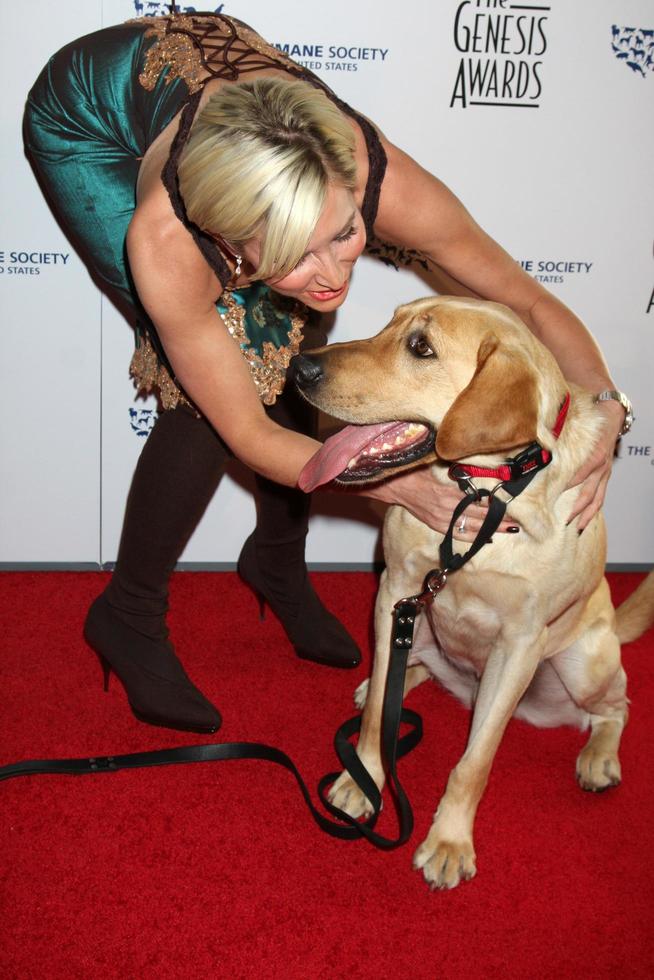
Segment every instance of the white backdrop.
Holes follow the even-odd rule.
[[[632,397],[638,419],[623,443],[607,499],[610,563],[633,565],[654,563],[654,404],[651,393],[654,358],[654,126],[654,6],[651,0],[542,0],[530,4],[493,0],[404,0],[401,7],[386,0],[243,0],[218,5],[209,0],[196,7],[239,16],[321,75],[341,97],[375,120],[385,133],[457,192],[479,223],[581,316],[600,342],[618,385]],[[25,95],[48,56],[72,38],[143,13],[164,12],[166,5],[142,0],[22,0],[20,16],[3,19],[0,66],[2,86],[0,301],[2,313],[0,448],[4,477],[0,484],[0,561],[5,567],[40,563],[93,565],[114,561],[129,480],[155,411],[155,400],[136,401],[127,370],[132,348],[131,330],[97,290],[47,209],[22,151],[20,128]],[[373,506],[324,494],[315,498],[308,552],[310,563],[369,563],[377,548],[379,515]],[[427,294],[429,288],[409,270],[396,271],[364,257],[358,265],[349,301],[337,316],[331,340],[371,335],[387,322],[396,304]],[[224,482],[182,557],[185,563],[233,563],[254,519],[248,476],[237,465]]]

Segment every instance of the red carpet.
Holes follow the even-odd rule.
[[[248,761],[82,777],[38,776],[0,784],[0,864],[3,878],[0,971],[4,978],[230,978],[447,978],[601,978],[652,977],[653,963],[652,771],[654,678],[654,633],[624,649],[632,709],[622,748],[623,785],[602,795],[585,794],[574,783],[574,760],[586,736],[571,729],[537,730],[513,721],[503,741],[476,824],[477,878],[452,892],[432,893],[411,866],[412,852],[425,835],[446,779],[465,743],[469,714],[434,684],[423,685],[408,700],[424,717],[425,740],[400,766],[400,777],[413,803],[416,827],[409,845],[386,854],[363,842],[341,842],[325,836],[310,819],[291,775],[273,765]],[[370,573],[316,574],[317,588],[366,650],[365,667],[339,672],[296,660],[275,619],[259,624],[253,599],[233,574],[183,574],[173,578],[172,634],[190,675],[224,713],[220,740],[260,740],[289,751],[311,785],[336,766],[331,737],[339,723],[353,714],[350,694],[369,669],[369,625],[376,580]],[[99,665],[80,638],[84,611],[107,577],[94,573],[1,574],[2,651],[1,763],[19,759],[116,753],[207,741],[203,737],[150,728],[133,719],[117,680],[104,695]],[[628,595],[641,575],[610,576],[615,599]],[[379,829],[393,832],[388,806]]]

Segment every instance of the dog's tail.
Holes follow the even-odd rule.
[[[617,633],[620,643],[627,643],[637,639],[654,623],[654,570],[641,583],[636,589],[616,610],[617,624]]]

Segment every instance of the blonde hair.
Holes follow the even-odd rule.
[[[322,91],[306,82],[275,78],[264,78],[226,85],[210,97],[194,123],[188,141],[181,154],[178,168],[179,186],[189,219],[203,229],[238,247],[258,234],[262,236],[257,279],[284,278],[302,258],[321,214],[330,180],[352,189],[356,178],[354,131],[345,116]]]

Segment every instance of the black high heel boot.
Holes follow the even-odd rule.
[[[265,576],[261,569],[255,531],[245,542],[238,561],[238,572],[243,581],[251,587],[259,602],[260,616],[263,620],[266,601],[280,621],[298,657],[318,663],[341,668],[354,668],[361,663],[361,655],[359,649],[343,625],[324,606],[315,592],[309,580],[304,562],[304,549],[302,543],[302,562],[305,574],[288,574],[289,566],[285,566],[278,552],[283,548],[292,554],[298,551],[298,543],[294,541],[273,547],[281,564],[277,566],[277,574],[274,578]],[[294,558],[290,566],[297,566]]]
[[[212,733],[218,730],[222,720],[219,713],[188,678],[169,641],[140,636],[117,617],[103,592],[90,607],[84,627],[85,638],[98,655],[104,674],[104,690],[108,691],[110,674],[113,670],[122,683],[128,697],[130,708],[137,719],[152,725],[203,733]]]
[[[245,542],[238,561],[238,572],[259,598],[261,611],[263,598],[279,619],[299,657],[319,663],[342,668],[354,668],[361,662],[361,652],[343,625],[324,606],[310,583],[305,562],[305,541],[308,528],[310,497],[301,491],[279,485],[257,475],[257,527]],[[288,388],[268,412],[277,423],[295,431],[311,433],[315,430],[315,411],[294,392]]]
[[[117,562],[110,584],[90,607],[84,629],[86,639],[101,659],[106,681],[112,669],[125,689],[131,709],[138,719],[160,727],[214,733],[222,723],[220,713],[189,679],[170,644],[166,622],[169,576],[221,479],[228,452],[212,428],[192,412],[182,407],[162,413],[147,439],[136,467],[129,496]]]

